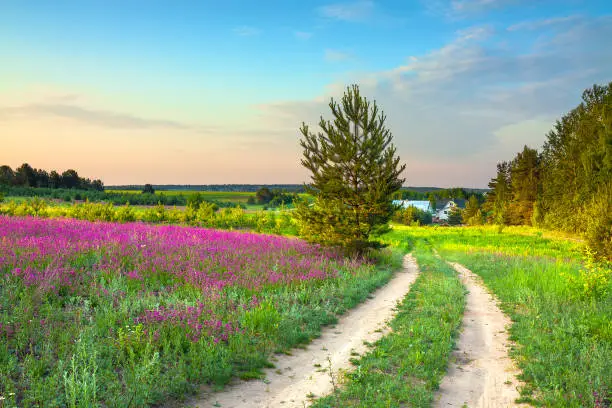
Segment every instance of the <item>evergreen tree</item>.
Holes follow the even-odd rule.
[[[466,207],[463,211],[462,218],[465,223],[469,225],[482,225],[482,214],[480,210],[480,205],[476,196],[472,195],[467,202]]]
[[[513,225],[529,225],[531,222],[538,190],[540,168],[538,151],[525,146],[522,152],[518,153],[511,163],[510,168],[510,173],[512,196],[512,200],[508,208],[508,222]]]
[[[49,175],[49,187],[54,188],[61,188],[62,186],[62,179],[60,175],[57,171],[53,170],[52,170]]]
[[[486,208],[493,212],[493,222],[499,225],[504,225],[507,221],[507,209],[510,201],[511,195],[510,162],[502,162],[497,165],[497,176],[491,180],[488,185],[491,190],[488,195],[487,198]]]
[[[612,82],[604,86],[596,85],[584,92],[582,103],[555,123],[553,130],[549,132],[541,154],[532,149],[525,147],[509,165],[506,161],[497,165],[497,175],[489,184],[491,190],[484,208],[493,212],[495,222],[501,225],[509,223],[537,225],[582,234],[594,255],[600,258],[612,259],[612,171]]]
[[[453,226],[462,224],[463,220],[463,216],[462,211],[461,209],[457,207],[453,207],[450,211],[448,218],[448,224]]]
[[[61,176],[62,177],[62,181],[65,187],[70,189],[74,188],[76,189],[80,188],[81,180],[76,170],[70,169],[65,171],[64,171]]]
[[[1,166],[0,167],[0,184],[9,185],[13,185],[15,182],[15,174],[9,165],[3,165]]]
[[[329,105],[334,119],[332,123],[321,118],[319,124],[321,131],[316,134],[303,122],[301,130],[303,137],[300,141],[304,156],[301,164],[311,172],[311,184],[306,186],[306,191],[315,197],[313,204],[303,202],[298,205],[296,213],[302,236],[311,241],[329,245],[339,245],[351,250],[361,251],[370,245],[369,238],[387,230],[393,211],[391,200],[392,194],[400,189],[404,180],[399,178],[406,166],[401,164],[392,141],[392,134],[385,126],[386,118],[376,105],[360,95],[358,86],[354,85],[348,88],[339,104],[332,99]]]
[[[431,193],[429,193],[428,196],[428,200],[430,204],[431,211],[434,212],[436,211],[436,207],[437,203],[435,194]]]
[[[30,187],[36,187],[36,173],[35,169],[31,167],[28,163],[25,163],[16,169],[15,173],[15,177],[16,185]]]

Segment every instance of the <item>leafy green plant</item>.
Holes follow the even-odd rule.
[[[67,405],[71,408],[84,407],[89,408],[98,406],[97,392],[99,387],[97,377],[98,366],[96,361],[97,355],[95,348],[87,336],[84,341],[82,332],[76,342],[75,351],[66,370],[63,370],[64,389]],[[60,367],[65,366],[60,360]]]

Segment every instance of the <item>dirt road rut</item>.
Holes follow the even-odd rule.
[[[325,328],[320,337],[316,339],[304,349],[293,350],[293,355],[277,356],[276,368],[265,370],[265,380],[256,380],[237,383],[229,386],[222,392],[203,395],[197,400],[191,402],[187,406],[232,408],[245,407],[285,407],[289,408],[309,406],[313,396],[320,397],[332,392],[333,387],[329,371],[330,365],[334,376],[341,370],[351,369],[350,359],[357,353],[361,354],[368,350],[364,342],[374,342],[383,336],[388,330],[387,323],[394,316],[396,306],[409,291],[418,274],[416,261],[408,254],[404,259],[404,269],[399,272],[383,287],[374,292],[371,298],[342,316],[336,326]]]
[[[498,307],[494,298],[487,291],[478,276],[459,264],[452,264],[469,292],[463,322],[463,328],[446,377],[442,381],[434,406],[439,408],[458,407],[492,407],[512,407],[525,406],[514,402],[519,396],[517,389],[518,381],[515,376],[519,374],[508,354],[509,341],[506,328],[511,322]]]

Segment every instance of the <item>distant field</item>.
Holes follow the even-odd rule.
[[[208,200],[227,201],[246,203],[249,197],[255,197],[255,192],[228,192],[206,191],[199,192],[190,190],[156,190],[156,193],[167,195],[183,195],[187,196],[198,193]],[[130,194],[140,194],[141,192],[137,190],[108,190],[104,190],[109,193]]]
[[[204,191],[182,190],[156,190],[156,194],[163,194],[167,196],[180,195],[189,196],[195,194],[200,194],[205,200],[214,201],[239,203],[246,205],[248,209],[257,209],[262,207],[262,205],[255,204],[247,205],[248,199],[252,197],[255,198],[256,194],[255,192],[236,192]],[[106,189],[106,193],[131,194],[140,194],[141,192],[137,190],[122,190]],[[308,197],[308,194],[304,193],[300,193],[299,196],[303,198]]]

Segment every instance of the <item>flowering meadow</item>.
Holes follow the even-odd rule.
[[[336,316],[366,298],[369,292],[389,280],[392,268],[398,266],[398,258],[389,254],[385,267],[376,267],[362,260],[344,258],[331,250],[318,247],[293,238],[171,225],[99,222],[59,218],[9,217],[0,215],[0,406],[143,406],[184,396],[197,390],[200,384],[223,385],[233,377],[250,378],[259,376],[271,353],[284,351],[316,336],[321,326],[335,321]]]

